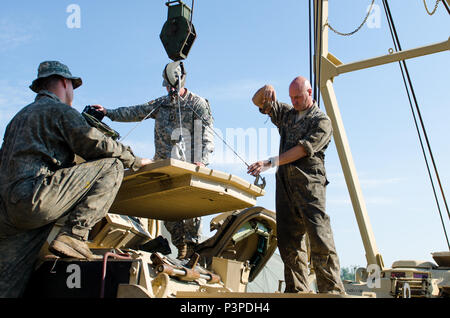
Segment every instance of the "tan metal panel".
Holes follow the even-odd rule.
[[[256,205],[256,197],[264,195],[264,190],[236,176],[224,172],[218,171],[173,159],[165,159],[144,167],[136,172],[126,171],[121,187],[109,212],[119,214],[163,220],[177,220],[212,214],[250,207]]]

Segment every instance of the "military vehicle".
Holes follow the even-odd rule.
[[[399,62],[407,73],[405,60],[425,55],[450,50],[450,40],[413,49],[401,50],[387,1],[383,1],[396,49],[386,55],[345,64],[328,51],[328,0],[314,0],[315,44],[313,48],[314,88],[318,98],[322,96],[326,111],[333,124],[334,138],[366,254],[367,267],[357,269],[355,281],[343,281],[348,295],[293,294],[273,293],[246,293],[248,283],[255,279],[275,251],[277,242],[275,212],[255,205],[257,197],[265,195],[264,186],[253,184],[230,174],[172,159],[156,162],[136,172],[126,172],[121,189],[109,213],[90,233],[90,246],[95,253],[102,256],[101,260],[60,259],[52,255],[43,247],[39,264],[31,279],[25,296],[39,295],[53,297],[116,297],[120,298],[223,297],[367,297],[398,298],[421,297],[448,297],[450,293],[450,251],[440,251],[432,254],[436,263],[411,260],[398,260],[387,269],[377,247],[371,226],[332,83],[338,75],[389,63]],[[211,228],[216,234],[199,245],[190,261],[181,261],[167,255],[167,243],[161,236],[160,220],[175,220],[219,213],[211,222]],[[170,1],[168,18],[160,37],[169,56],[175,61],[186,58],[196,34],[192,24],[191,9],[181,1]],[[57,232],[58,224],[48,238],[49,243]],[[448,9],[450,0],[440,2]],[[310,272],[313,287],[314,272]]]
[[[60,226],[58,221],[41,252],[42,262],[32,277],[26,295],[38,294],[54,297],[172,297],[194,293],[244,292],[248,282],[255,279],[277,247],[275,213],[255,205],[256,197],[264,194],[264,190],[233,175],[173,159],[168,159],[153,163],[134,173],[126,172],[121,189],[107,216],[93,228],[90,234],[90,248],[103,259],[96,260],[84,260],[62,259],[52,256],[47,250],[48,245],[57,233]],[[171,251],[168,242],[161,235],[160,220],[174,220],[219,212],[228,211],[217,216],[211,222],[211,230],[217,230],[215,235],[200,244],[188,263],[167,256]],[[67,283],[73,279],[72,285],[82,288],[68,288]],[[68,270],[73,267],[74,272]]]

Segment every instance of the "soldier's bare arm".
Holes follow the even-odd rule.
[[[263,113],[267,113],[266,114],[270,112],[270,108],[269,107],[265,107],[266,103],[270,103],[276,101],[276,92],[272,85],[265,85],[257,91],[254,95],[252,99],[253,103],[261,109],[264,109]]]
[[[293,108],[290,105],[280,102],[276,99],[276,92],[272,85],[265,85],[256,92],[252,99],[253,103],[258,106],[259,110],[262,114],[266,114],[270,116],[272,123],[278,127],[283,122],[284,114]]]
[[[274,166],[279,166],[283,165],[288,164],[295,161],[308,155],[305,148],[301,145],[298,145],[281,154],[277,157],[274,157],[269,160],[265,160],[259,161],[253,164],[248,167],[248,173],[254,176],[258,175],[261,173]]]
[[[284,165],[295,161],[306,156],[307,154],[306,150],[302,145],[298,145],[281,154],[279,156],[276,161],[277,161],[277,165]]]

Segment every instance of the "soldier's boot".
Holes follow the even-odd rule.
[[[101,258],[101,256],[93,254],[88,246],[86,242],[67,233],[62,232],[52,241],[49,247],[49,251],[58,256],[65,258],[95,259]]]

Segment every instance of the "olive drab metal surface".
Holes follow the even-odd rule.
[[[165,49],[170,59],[177,61],[182,59],[186,59],[193,44],[196,38],[196,32],[193,24],[192,23],[192,9],[182,2],[183,1],[170,1],[166,2],[168,9],[168,18],[163,27],[160,34],[160,38]]]

